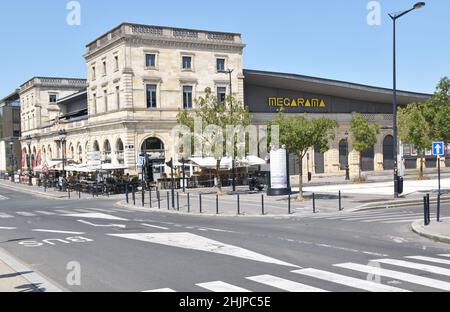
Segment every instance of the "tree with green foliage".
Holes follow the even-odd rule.
[[[429,99],[422,104],[427,108],[423,111],[424,117],[425,117],[430,128],[430,132],[432,135],[432,140],[443,141],[447,144],[450,143],[450,79],[447,77],[443,77],[440,81],[437,86],[435,94]]]
[[[217,159],[215,171],[217,182],[217,190],[219,195],[223,195],[220,169],[222,158],[226,156],[235,156],[233,155],[225,155],[223,152],[230,149],[225,145],[230,144],[229,137],[226,141],[223,137],[228,133],[229,126],[235,129],[238,127],[244,128],[250,125],[252,121],[252,116],[249,112],[248,108],[244,104],[237,101],[234,97],[228,96],[224,102],[219,102],[216,96],[212,95],[211,88],[205,89],[205,96],[194,99],[195,106],[193,110],[179,110],[177,118],[179,125],[186,126],[194,133],[196,121],[201,121],[201,132],[195,135],[193,144],[202,144],[202,153],[205,153],[205,146],[209,144],[212,148],[211,155],[202,155],[208,157],[213,156]],[[240,141],[235,138],[240,134],[234,133],[232,140],[234,154],[238,148],[237,145]],[[211,129],[215,129],[215,133],[211,136]],[[218,135],[223,138],[216,141]],[[219,147],[216,142],[219,142]]]
[[[427,119],[431,117],[430,109],[428,105],[428,100],[421,104],[414,103],[409,105],[405,108],[400,108],[398,112],[398,120],[399,138],[404,142],[412,144],[416,147],[418,155],[420,159],[420,164],[419,177],[421,180],[424,176],[424,163],[425,151],[431,147],[433,138],[431,125]]]
[[[375,145],[377,141],[377,137],[380,132],[379,126],[377,123],[371,122],[365,118],[360,114],[355,114],[352,120],[350,130],[352,134],[353,148],[360,154],[359,161],[359,181],[362,181],[361,173],[362,169],[362,153],[370,150]]]
[[[335,138],[335,130],[338,126],[337,122],[327,118],[309,119],[307,114],[290,116],[288,117],[280,110],[276,119],[269,123],[269,128],[273,125],[279,126],[280,134],[280,144],[286,146],[287,152],[297,154],[299,157],[300,170],[299,179],[299,194],[297,200],[301,201],[304,199],[303,194],[303,160],[307,153],[310,147],[314,147],[320,150],[320,152],[325,152],[329,150],[329,142]]]

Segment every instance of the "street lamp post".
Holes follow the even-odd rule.
[[[389,15],[393,22],[393,125],[394,145],[393,149],[394,163],[394,197],[397,198],[399,197],[398,182],[399,184],[398,165],[398,138],[397,115],[397,79],[396,56],[396,21],[401,17],[409,13],[414,10],[422,8],[427,4],[424,2],[418,2],[410,9],[402,12],[389,14]]]
[[[31,135],[29,135],[26,137],[26,141],[28,148],[29,154],[28,165],[29,183],[28,183],[31,187],[32,185],[32,168],[31,147],[32,139]]]
[[[59,137],[61,146],[62,154],[62,181],[61,179],[62,186],[61,184],[62,191],[65,191],[65,176],[66,178],[65,169],[65,159],[66,161],[65,154],[65,144],[67,136],[67,134],[65,130],[63,129],[59,131]]]
[[[224,70],[223,73],[225,73],[229,75],[229,88],[230,106],[231,110],[233,110],[233,101],[232,82],[232,74],[234,71],[233,69]],[[236,175],[237,177],[236,170],[236,163],[235,154],[233,150],[232,161],[232,188],[233,192],[236,192]]]
[[[11,154],[10,156],[11,162],[10,160],[11,174],[11,182],[14,182],[14,171],[15,173],[14,166],[15,159],[14,150],[14,143],[12,140],[9,144],[10,146],[10,150]]]

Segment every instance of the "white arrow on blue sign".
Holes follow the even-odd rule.
[[[432,147],[433,151],[433,155],[436,156],[443,156],[444,154],[444,142],[433,142]]]

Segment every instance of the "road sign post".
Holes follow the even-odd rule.
[[[433,155],[437,157],[438,169],[438,187],[437,208],[437,217],[438,223],[440,220],[440,207],[441,187],[441,156],[444,156],[444,152],[445,150],[444,146],[444,142],[433,142],[432,147]]]

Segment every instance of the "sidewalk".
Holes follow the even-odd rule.
[[[445,219],[440,222],[433,221],[429,226],[424,226],[424,221],[419,221],[415,222],[411,225],[413,232],[424,237],[431,239],[435,241],[450,244],[450,219]]]
[[[0,248],[0,293],[3,292],[60,292],[65,291],[62,287],[55,284],[20,262],[4,250]]]
[[[45,187],[31,186],[24,184],[20,184],[9,182],[11,181],[0,180],[0,187],[5,187],[3,188],[9,189],[20,192],[29,193],[42,197],[59,200],[69,200],[69,192],[61,192],[52,188],[43,189]],[[92,199],[94,196],[91,194],[83,193],[82,192],[80,198],[78,192],[71,190],[70,195],[70,199]],[[110,198],[116,198],[118,199],[121,195],[111,195]],[[108,198],[99,194],[98,197],[103,198]]]

